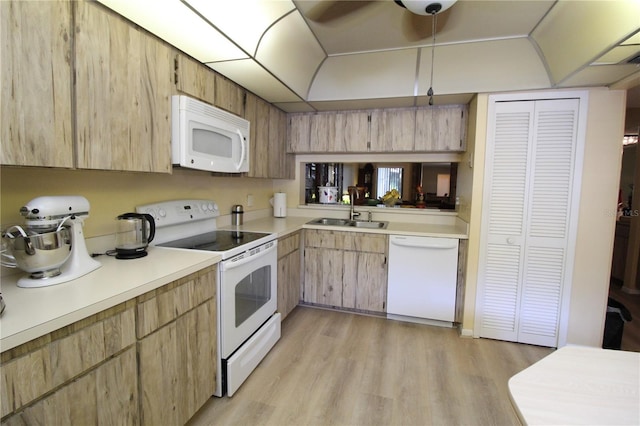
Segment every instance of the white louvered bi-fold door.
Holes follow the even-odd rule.
[[[477,318],[480,322],[479,336],[554,347],[557,346],[562,293],[567,267],[567,256],[569,228],[577,132],[579,100],[575,99],[542,101],[496,102],[489,114],[493,119],[488,129],[478,289]]]

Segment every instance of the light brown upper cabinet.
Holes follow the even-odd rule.
[[[277,108],[251,93],[247,91],[244,118],[250,121],[250,169],[248,173],[248,177],[265,178],[280,178],[289,179],[293,178],[293,156],[287,153],[285,148],[286,138],[286,114]]]
[[[221,75],[216,73],[215,76],[215,98],[214,105],[239,116],[244,116],[245,100],[245,91],[243,88],[232,81]]]
[[[416,109],[403,109],[373,110],[371,117],[371,133],[370,152],[383,152],[414,151],[414,135],[415,129]]]
[[[289,114],[287,151],[293,153],[356,153],[367,152],[378,153],[401,152],[460,152],[465,150],[467,111],[467,105],[446,105],[448,106],[371,110]]]
[[[72,2],[76,9],[76,67],[77,139],[77,168],[170,173],[171,169],[171,158],[170,99],[173,88],[174,55],[171,48],[154,37],[133,26],[120,16],[94,2]]]
[[[176,54],[174,62],[174,76],[176,89],[180,92],[201,100],[210,104],[215,104],[215,73],[210,69],[199,62],[183,54]]]
[[[74,167],[72,119],[72,97],[71,82],[72,46],[71,2],[61,1],[34,2],[22,1],[0,1],[0,62],[2,66],[1,79],[0,152],[0,163],[7,165],[61,167]]]
[[[287,118],[286,114],[278,108],[269,104],[269,146],[268,151],[269,173],[270,178],[292,179],[294,176],[294,157],[286,152]]]
[[[336,153],[347,152],[367,152],[369,137],[369,113],[361,111],[344,111],[340,112],[326,112],[311,114],[290,114],[289,131],[287,148],[289,152],[301,153],[306,152],[316,152],[321,153],[332,152]]]
[[[448,105],[444,106],[421,108],[416,110],[415,147],[415,151],[437,152],[456,151],[464,151],[466,148],[466,127],[468,110],[466,105]]]

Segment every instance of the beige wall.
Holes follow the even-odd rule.
[[[242,177],[218,177],[206,172],[182,169],[176,169],[172,175],[148,173],[134,173],[107,171],[88,171],[42,168],[25,168],[4,167],[0,168],[0,222],[4,228],[8,224],[21,223],[22,219],[18,212],[22,205],[35,197],[45,195],[82,195],[89,200],[91,207],[90,215],[85,222],[84,232],[87,238],[115,233],[115,217],[122,213],[135,210],[135,206],[164,200],[184,198],[194,198],[213,199],[218,205],[222,215],[228,215],[233,204],[242,204],[246,212],[254,210],[270,208],[269,201],[274,191],[274,181],[269,179],[257,179]],[[249,194],[253,195],[254,201],[252,208],[247,205],[247,198]]]
[[[579,220],[568,324],[567,343],[594,346],[601,346],[608,290],[615,221],[615,209],[620,171],[625,111],[625,91],[611,91],[604,89],[589,89],[588,112],[581,192],[579,207]],[[481,206],[486,138],[487,110],[488,95],[479,95],[476,100],[476,117],[475,128],[469,130],[474,140],[474,182],[470,217],[469,256],[467,267],[467,281],[464,317],[462,328],[464,334],[472,333],[474,326],[475,308],[481,215]]]

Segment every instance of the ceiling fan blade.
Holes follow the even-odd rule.
[[[403,12],[402,27],[404,35],[408,41],[420,41],[432,37],[432,22],[433,16],[429,15],[418,15],[408,11]],[[448,9],[437,14],[436,35],[444,29],[453,9]]]
[[[320,1],[306,13],[306,17],[310,20],[319,23],[327,23],[341,18],[351,14],[371,5],[375,3],[375,0],[358,0],[354,1],[350,0],[326,0],[324,1]]]

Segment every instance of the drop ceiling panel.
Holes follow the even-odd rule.
[[[596,60],[594,64],[617,64],[627,60],[640,54],[640,45],[622,45],[624,46],[619,46],[612,49],[604,55]]]
[[[209,21],[238,44],[243,49],[251,55],[255,55],[256,49],[263,34],[272,24],[295,8],[291,0],[247,0],[237,1],[185,0],[196,9]]]
[[[336,2],[303,0],[295,2],[297,7],[301,10],[313,32],[329,55],[404,48],[431,45],[432,17],[415,15],[397,5],[392,1]],[[453,43],[528,35],[552,5],[554,1],[523,1],[459,1],[450,8],[438,15],[437,43]],[[335,8],[332,20],[313,19],[319,8]],[[350,3],[367,5],[357,7],[345,5]]]
[[[185,5],[178,0],[98,0],[103,4],[181,50],[185,52],[202,62],[216,61],[246,58],[246,54],[234,44]]]
[[[289,87],[304,99],[316,70],[326,55],[311,32],[299,12],[294,12],[279,21],[266,32],[258,48],[256,58],[259,62],[273,73],[279,79],[286,82]]]
[[[416,73],[417,49],[411,49],[328,57],[318,72],[309,93],[308,101],[325,101],[382,98],[409,97],[414,95],[414,85]]]
[[[441,46],[436,46],[433,89],[436,95],[445,94],[486,92],[512,90],[515,86],[521,90],[541,88],[550,86],[546,71],[533,46],[529,40],[525,38]],[[418,83],[418,95],[426,95],[429,86],[431,58],[431,48],[423,48],[421,53],[420,68]]]
[[[633,75],[640,75],[639,69],[636,65],[630,64],[625,65],[596,65],[590,66],[579,72],[562,82],[559,87],[601,86],[606,86],[612,81],[619,81]]]
[[[252,59],[245,59],[243,60],[219,62],[215,63],[207,63],[208,66],[264,99],[268,99],[271,102],[297,102],[302,100],[298,96]]]
[[[548,15],[532,34],[533,38],[539,46],[549,67],[553,83],[558,83],[568,77],[577,69],[592,62],[620,42],[626,39],[640,28],[640,1],[635,0],[623,1],[607,1],[566,1],[556,3]]]

